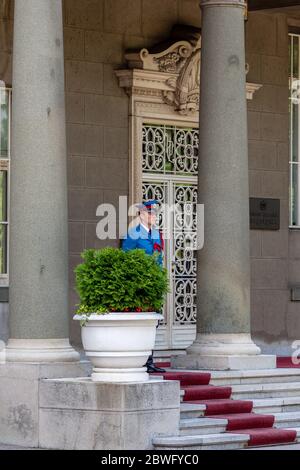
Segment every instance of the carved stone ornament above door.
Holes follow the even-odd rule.
[[[173,107],[174,111],[184,116],[191,116],[198,113],[199,104],[201,53],[201,30],[194,27],[177,25],[172,29],[170,40],[149,49],[144,48],[138,51],[130,51],[125,54],[128,69],[116,71],[121,87],[125,88],[128,95],[151,97],[152,101],[164,103]],[[254,92],[260,88],[261,84],[247,83],[246,90],[247,99],[252,99]]]

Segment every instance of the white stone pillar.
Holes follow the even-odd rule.
[[[174,365],[192,368],[227,369],[254,368],[266,368],[275,367],[275,356],[260,356],[260,349],[251,341],[250,328],[250,276],[248,158],[245,55],[244,26],[245,0],[201,0],[202,22],[200,113],[199,202],[205,206],[205,218],[204,225],[205,235],[204,248],[199,251],[198,264],[197,314],[197,337],[195,343],[188,349],[186,358],[178,358],[173,361]]]
[[[11,170],[11,215],[10,248],[10,339],[7,346],[7,360],[17,362],[61,362],[78,361],[79,355],[70,345],[68,337],[68,254],[66,150],[63,41],[62,0],[15,0],[13,59],[12,147]]]

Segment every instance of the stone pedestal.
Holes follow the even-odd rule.
[[[179,435],[180,397],[179,382],[171,381],[152,380],[146,383],[96,383],[88,379],[43,380],[40,384],[40,416],[39,431],[40,447],[48,449],[83,450],[141,450],[152,449],[152,440],[156,435]]]
[[[88,375],[91,371],[91,363],[85,362],[69,363],[69,362],[29,364],[30,363],[8,363],[0,365],[0,439],[2,444],[14,445],[33,448],[39,447],[39,395],[41,379],[57,377],[80,377]]]

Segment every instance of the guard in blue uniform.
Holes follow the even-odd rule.
[[[140,224],[130,229],[126,237],[123,241],[122,247],[125,252],[134,249],[143,249],[147,254],[151,255],[156,252],[158,255],[157,259],[159,264],[162,266],[163,262],[163,253],[164,245],[161,233],[158,229],[154,228],[156,222],[157,212],[157,200],[151,200],[137,206],[139,210]]]
[[[160,231],[155,227],[157,214],[158,201],[154,200],[150,200],[138,205],[140,222],[137,226],[129,230],[127,236],[122,243],[122,249],[125,251],[136,249],[143,249],[147,254],[151,255],[158,252],[157,261],[162,267],[163,261],[164,242]],[[147,372],[165,372],[165,370],[155,366],[153,360],[153,355],[150,355],[145,366],[147,368]]]

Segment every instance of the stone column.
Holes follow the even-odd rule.
[[[11,168],[11,219],[10,242],[10,339],[7,348],[7,360],[18,362],[65,362],[78,360],[79,356],[69,344],[68,333],[68,255],[66,150],[62,6],[62,0],[15,0],[13,59],[12,149]]]
[[[245,0],[201,0],[202,16],[202,30],[200,104],[200,141],[198,202],[205,205],[205,216],[204,227],[205,233],[204,248],[199,251],[198,262],[197,319],[197,338],[193,345],[188,349],[186,358],[174,359],[174,365],[192,368],[229,369],[250,368],[266,368],[275,367],[275,356],[260,356],[260,349],[252,342],[250,332],[250,278],[248,161],[245,57],[244,24]]]

